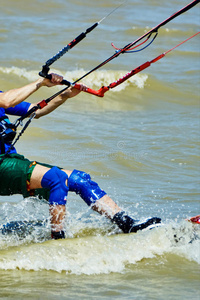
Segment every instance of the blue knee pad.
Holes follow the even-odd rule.
[[[53,205],[65,205],[66,203],[68,192],[69,189],[68,188],[65,183],[68,178],[67,174],[63,171],[56,167],[54,167],[45,173],[42,179],[41,184],[43,188],[47,188],[51,190],[50,191],[49,204]]]
[[[93,204],[99,199],[103,197],[103,196],[107,194],[102,190],[100,188],[96,182],[92,181],[90,175],[84,172],[76,170],[74,170],[69,177],[68,181],[69,191],[72,191],[81,196],[81,197],[87,204],[89,206]]]

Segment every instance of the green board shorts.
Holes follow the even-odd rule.
[[[32,196],[37,196],[48,201],[50,192],[49,189],[42,188],[33,190],[29,189],[31,175],[36,164],[39,164],[49,168],[54,167],[51,165],[42,163],[29,160],[23,156],[15,153],[16,154],[10,154],[6,156],[6,157],[0,165],[0,195],[4,196],[7,195],[7,196],[17,194],[21,194],[24,198]],[[0,155],[0,160],[3,156],[5,155]]]

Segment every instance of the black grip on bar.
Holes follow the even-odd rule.
[[[62,84],[63,84],[69,87],[71,86],[71,82],[67,81],[68,80],[63,79],[61,83]],[[52,76],[51,74],[47,74],[46,76],[41,76],[51,80]]]

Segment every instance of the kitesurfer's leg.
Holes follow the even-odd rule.
[[[59,211],[59,215],[63,214],[61,209],[54,208],[65,204],[66,200],[62,200],[62,197],[67,196],[68,189],[75,192],[80,195],[89,206],[95,211],[101,214],[105,214],[108,218],[112,219],[115,214],[121,211],[121,209],[104,191],[99,188],[98,184],[90,180],[90,175],[80,171],[77,172],[83,174],[85,178],[81,180],[70,176],[74,171],[65,170],[61,170],[55,167],[51,169],[43,166],[37,163],[33,170],[30,181],[30,189],[32,190],[40,188],[51,188],[51,184],[53,187],[54,193],[51,192],[50,199],[51,211],[53,215],[52,217],[55,222],[53,223],[60,223],[56,221],[56,215]],[[55,192],[56,189],[61,189],[63,184],[64,188],[63,191],[64,195],[57,194]],[[58,196],[61,196],[61,202],[58,201]],[[58,180],[61,186],[61,187],[55,182]],[[60,175],[55,176],[56,172]],[[53,171],[54,168],[57,171]],[[67,182],[69,177],[69,183]],[[91,200],[93,196],[94,200]]]
[[[107,194],[105,195],[94,203],[91,207],[93,210],[101,214],[103,214],[110,219],[112,219],[114,215],[122,210]]]
[[[81,197],[86,203],[89,206],[94,210],[100,213],[100,214],[104,214],[125,233],[135,232],[156,223],[158,223],[161,221],[160,218],[152,218],[140,224],[136,224],[136,221],[125,213],[98,185],[96,182],[92,181],[90,175],[82,171],[77,170],[73,170],[68,179],[68,185],[69,191],[75,192],[75,193],[80,195]]]
[[[50,207],[51,224],[52,234],[52,238],[56,239],[65,237],[63,229],[63,223],[65,218],[66,210],[65,205],[67,200],[68,188],[67,183],[68,185],[68,177],[71,172],[66,170],[64,171],[56,167],[50,168],[43,166],[39,164],[36,164],[31,175],[30,182],[30,189],[33,190],[43,188],[49,189],[50,191],[49,203]]]
[[[96,182],[92,181],[90,175],[82,171],[75,170],[69,175],[68,183],[69,191],[75,192],[75,193],[80,195],[81,197],[86,203],[89,206],[95,211],[101,214],[103,214],[110,219],[114,223],[125,233],[131,232],[136,221],[127,215],[104,191],[100,188]]]
[[[43,166],[39,164],[36,164],[31,175],[30,182],[30,189],[33,190],[43,188],[50,188],[50,211],[52,228],[52,232],[58,232],[58,233],[63,231],[63,223],[65,216],[66,211],[65,209],[65,205],[68,189],[74,191],[80,195],[93,210],[101,214],[105,214],[108,218],[112,219],[115,214],[123,210],[103,191],[99,187],[96,183],[90,180],[90,176],[83,172],[79,172],[86,177],[82,180],[75,178],[71,171],[67,170],[61,170],[55,167],[51,169]],[[61,189],[61,192],[57,193],[57,189]],[[61,200],[56,199],[61,196]],[[69,177],[69,183],[67,182]],[[94,200],[91,200],[93,196]]]
[[[91,180],[91,176],[88,174],[82,171],[77,170],[73,170],[68,179],[68,183],[69,191],[75,192],[77,194],[85,201],[87,205],[91,207],[94,210],[100,213],[100,214],[104,214],[109,218],[111,219],[117,212],[121,211],[121,207],[120,209],[117,204],[106,194],[106,192],[101,189],[97,183]]]
[[[72,172],[67,170],[60,169],[56,167],[48,168],[41,165],[37,164],[32,173],[30,181],[30,189],[46,188],[50,190],[50,195],[49,199],[51,219],[52,229],[52,238],[56,239],[60,238],[64,238],[63,224],[66,212],[65,210],[66,198],[69,190],[77,194],[95,211],[106,216],[108,218],[121,229],[124,233],[135,232],[146,227],[142,225],[135,225],[136,221],[125,213],[98,185],[96,182],[92,181],[90,175],[84,172],[76,170]],[[153,218],[146,224],[149,225],[159,222],[158,218]]]

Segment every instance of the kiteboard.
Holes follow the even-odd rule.
[[[41,229],[46,227],[47,223],[47,220],[36,220],[32,221],[12,221],[7,223],[0,226],[0,232],[2,235],[6,235],[15,234],[22,237],[22,236],[27,235],[31,233],[35,230],[39,228]],[[148,229],[146,230],[151,229],[161,225],[161,219],[156,217],[152,217],[154,218],[149,218],[143,221],[139,221],[132,226],[131,232],[137,233],[136,232],[138,231]]]
[[[48,222],[48,220],[33,220],[29,221],[12,221],[2,225],[0,225],[0,233],[3,235],[7,235],[14,234],[21,237],[27,236],[27,235],[32,233],[34,230],[41,229],[39,230],[46,229]],[[131,233],[135,233],[139,231],[148,230],[150,230],[157,227],[162,226],[161,219],[156,217],[152,217],[147,219],[143,221],[139,221],[133,225],[131,232]],[[186,220],[194,224],[200,224],[200,215],[199,215],[186,219]]]

